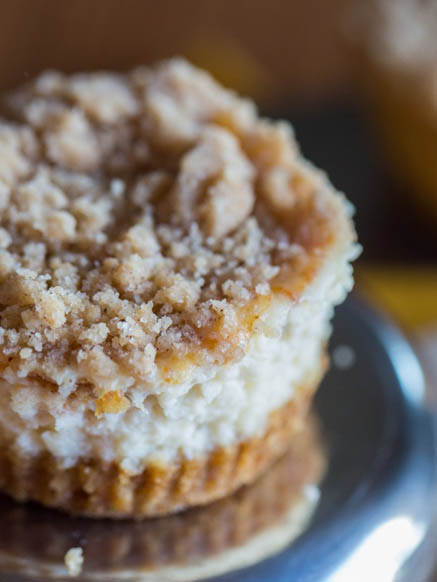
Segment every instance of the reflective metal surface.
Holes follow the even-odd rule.
[[[359,302],[352,300],[338,310],[331,347],[334,363],[317,396],[314,408],[320,420],[329,463],[321,488],[320,502],[306,531],[283,551],[253,566],[211,578],[219,582],[423,582],[433,551],[430,529],[436,484],[436,463],[433,419],[421,408],[424,389],[421,370],[409,346],[396,330]],[[265,508],[265,500],[288,495],[298,473],[287,468],[287,490],[276,480],[263,488],[264,506],[251,493],[250,503],[241,496],[216,508],[213,513],[195,513],[189,518],[178,516],[146,525],[136,524],[113,525],[109,523],[60,517],[53,519],[55,513],[32,506],[15,506],[18,518],[14,521],[11,504],[3,506],[3,525],[11,530],[31,524],[37,535],[41,532],[40,546],[33,547],[33,558],[46,554],[59,558],[68,546],[84,544],[86,562],[92,540],[97,541],[95,553],[102,547],[102,555],[92,557],[102,568],[101,580],[121,580],[109,573],[107,560],[116,568],[123,559],[134,570],[152,549],[154,532],[163,531],[169,541],[190,539],[195,531],[198,548],[206,547],[198,531],[212,531],[203,526],[224,513],[238,516],[232,527],[237,528],[244,523],[244,508],[253,515]],[[0,574],[0,581],[15,582],[30,579],[16,574]],[[117,533],[110,547],[103,545],[105,527]],[[147,580],[155,582],[173,579],[157,573]],[[130,527],[132,532],[128,554],[123,544]],[[225,562],[232,547],[214,555]],[[8,534],[0,536],[0,545],[7,545]],[[285,512],[290,504],[284,503],[280,506]],[[53,547],[47,547],[47,539],[53,540]],[[141,573],[129,579],[142,580]]]
[[[432,544],[430,527],[435,504],[436,470],[435,431],[432,416],[421,408],[424,391],[424,381],[417,361],[408,344],[393,327],[361,303],[352,300],[338,310],[331,350],[342,344],[351,347],[355,354],[355,363],[348,369],[337,369],[333,366],[318,394],[315,407],[322,421],[330,459],[329,469],[322,488],[320,505],[309,528],[290,549],[252,569],[221,577],[219,582],[362,582],[421,582],[425,580],[427,567],[437,547],[417,558],[414,553]]]

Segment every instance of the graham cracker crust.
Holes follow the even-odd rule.
[[[19,458],[11,451],[5,450],[0,453],[0,488],[18,501],[37,501],[47,506],[63,509],[71,513],[93,517],[140,518],[170,514],[192,506],[205,504],[230,494],[240,487],[253,481],[276,459],[287,449],[293,436],[298,433],[307,414],[312,397],[319,382],[319,377],[297,390],[292,400],[271,414],[267,428],[264,434],[227,447],[222,447],[201,458],[189,459],[183,458],[171,464],[150,463],[140,475],[131,475],[114,463],[105,463],[97,459],[84,460],[68,470],[60,466],[55,457],[46,454],[31,458]]]

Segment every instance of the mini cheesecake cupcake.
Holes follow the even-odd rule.
[[[348,21],[347,33],[356,49],[360,83],[373,121],[376,133],[380,136],[385,155],[391,167],[391,173],[398,182],[433,218],[437,220],[437,173],[435,161],[437,154],[437,3],[433,0],[369,0],[369,2],[355,2]]]
[[[254,479],[285,450],[304,420],[312,396],[326,367],[325,349],[334,305],[342,301],[352,285],[351,261],[357,253],[349,203],[331,187],[326,177],[301,157],[289,125],[259,118],[254,105],[217,85],[210,77],[182,60],[171,60],[150,68],[140,68],[126,74],[95,73],[68,76],[48,71],[8,99],[9,115],[0,122],[0,487],[18,500],[29,500],[91,516],[138,517],[165,514],[221,497]]]

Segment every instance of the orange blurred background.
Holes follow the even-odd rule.
[[[309,0],[303,1],[263,0],[109,0],[74,0],[69,2],[56,0],[16,0],[0,3],[0,89],[12,87],[45,68],[57,68],[67,71],[98,68],[123,69],[177,54],[188,56],[198,64],[212,69],[221,80],[237,87],[244,92],[271,99],[286,96],[295,99],[314,99],[343,91],[350,81],[349,61],[339,41],[338,26],[344,0]]]

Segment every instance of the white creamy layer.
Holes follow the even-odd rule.
[[[356,248],[349,246],[334,251],[297,303],[277,295],[257,325],[245,355],[238,363],[197,369],[193,377],[183,384],[170,385],[163,382],[153,387],[153,394],[136,390],[134,405],[126,411],[96,417],[90,399],[72,403],[60,394],[23,380],[23,384],[2,382],[0,393],[0,433],[2,442],[13,446],[17,455],[36,455],[45,451],[52,452],[65,467],[74,465],[80,458],[96,458],[120,463],[126,470],[139,473],[150,460],[168,461],[180,454],[190,458],[264,432],[270,413],[292,399],[297,387],[308,382],[319,374],[322,353],[330,332],[330,322],[334,305],[340,303],[352,286],[352,268],[348,262],[356,256]]]

